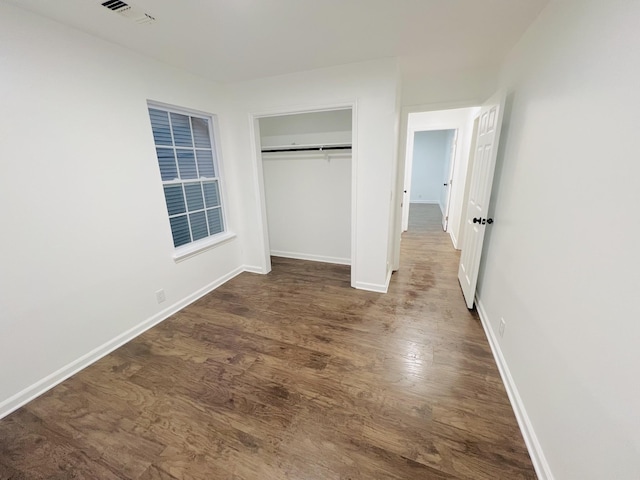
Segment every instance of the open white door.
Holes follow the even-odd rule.
[[[496,94],[483,105],[480,112],[479,122],[468,203],[466,208],[464,244],[462,250],[458,276],[466,303],[469,309],[473,308],[476,288],[485,230],[494,220],[487,218],[488,209],[491,193],[504,107],[504,95]]]
[[[408,231],[408,226],[410,207],[410,196],[413,161],[413,155],[415,131],[410,129],[407,134],[406,148],[405,153],[403,195],[402,218],[402,232]]]
[[[458,129],[455,129],[452,138],[452,142],[450,148],[450,153],[445,170],[445,181],[443,188],[442,196],[444,203],[442,222],[443,231],[447,232],[450,208],[450,204],[453,179],[453,174],[455,163],[457,145],[458,135]]]

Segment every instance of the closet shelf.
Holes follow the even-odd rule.
[[[324,144],[320,145],[316,144],[284,145],[270,146],[264,146],[261,151],[264,153],[299,152],[301,151],[312,152],[316,151],[321,152],[327,150],[348,150],[352,148],[351,144],[339,143],[341,144]]]

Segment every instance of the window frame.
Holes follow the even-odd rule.
[[[236,237],[235,233],[231,230],[228,213],[224,170],[220,145],[220,136],[217,115],[210,113],[149,100],[148,99],[146,113],[152,141],[154,157],[158,175],[171,243],[174,261],[178,262],[219,245],[227,242]],[[213,164],[216,176],[209,180],[216,180],[218,189],[223,231],[176,247],[173,240],[173,234],[170,220],[173,216],[169,214],[164,191],[166,185],[181,185],[183,190],[185,205],[185,213],[187,220],[192,212],[188,210],[186,194],[183,186],[204,181],[201,177],[194,179],[175,179],[167,181],[163,180],[156,148],[171,148],[176,151],[183,148],[176,144],[172,134],[172,145],[158,145],[155,141],[149,109],[155,109],[163,111],[207,120],[209,133],[212,144]],[[194,158],[198,147],[194,143],[191,149],[194,153]],[[190,236],[194,238],[189,219]],[[179,165],[175,165],[179,173]],[[188,147],[184,147],[188,151]]]

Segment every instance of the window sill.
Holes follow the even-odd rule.
[[[176,248],[173,255],[173,259],[177,263],[208,250],[214,247],[228,242],[236,237],[236,234],[232,232],[226,232],[221,234],[194,242],[190,244]]]

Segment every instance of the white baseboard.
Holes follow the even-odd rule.
[[[459,248],[458,247],[458,242],[456,237],[452,230],[449,233],[451,238],[454,249],[459,250],[461,249]]]
[[[477,310],[483,327],[488,340],[515,415],[537,475],[540,480],[555,480],[550,468],[519,393],[502,352],[497,338],[492,328],[488,317],[480,299],[477,296],[475,300]]]
[[[124,332],[84,355],[0,403],[0,419],[6,416],[80,371],[89,366],[146,331],[236,276],[252,267],[245,267],[241,266],[226,274],[181,300],[177,302],[130,329]]]
[[[411,199],[410,204],[427,204],[434,205],[439,204],[439,201],[437,200],[412,200]]]
[[[385,285],[385,289],[384,293],[387,293],[390,283],[392,275],[394,270],[388,265],[387,278],[386,276]]]
[[[267,273],[264,268],[256,266],[245,265],[244,264],[243,269],[244,272],[260,274],[265,274]]]
[[[352,261],[348,258],[343,258],[326,256],[293,252],[288,252],[272,250],[270,253],[272,256],[311,261],[344,265],[350,265]]]
[[[367,282],[357,282],[353,285],[355,289],[363,290],[378,293],[388,293],[388,281],[386,285],[366,283]]]
[[[387,293],[393,272],[392,268],[388,268],[385,284],[382,285],[363,282],[355,282],[352,286],[357,289],[379,293]]]

